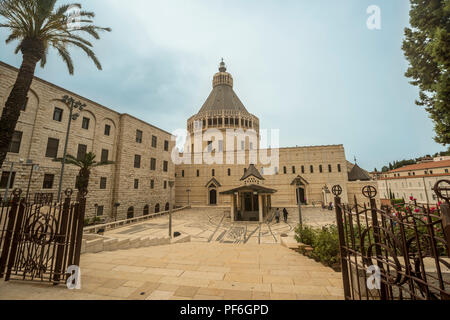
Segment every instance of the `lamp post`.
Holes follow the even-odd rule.
[[[32,164],[32,161],[30,164],[31,167],[29,179],[27,188],[26,197],[26,202],[28,202],[29,193],[31,184],[32,178],[34,171],[38,171],[40,168],[40,166],[36,164]]]
[[[24,160],[23,159],[19,159],[21,160],[17,163],[16,163],[12,161],[8,162],[10,163],[10,169],[8,177],[7,185],[6,186],[4,196],[4,200],[3,198],[4,203],[7,203],[8,192],[9,192],[11,182],[14,168],[15,163],[16,164],[23,164]]]
[[[172,229],[172,190],[174,186],[175,182],[173,181],[169,181],[170,192],[169,193],[169,236],[171,240],[173,238]]]
[[[57,200],[59,203],[61,199],[62,183],[66,159],[68,142],[70,131],[71,126],[71,122],[76,120],[80,115],[79,113],[73,113],[73,109],[78,109],[81,111],[87,106],[79,101],[76,101],[71,97],[66,95],[60,100],[68,106],[70,111],[66,136],[64,150],[62,163],[59,182]]]

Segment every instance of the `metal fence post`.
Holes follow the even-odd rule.
[[[351,290],[347,260],[346,261],[347,253],[345,239],[342,210],[340,197],[336,196],[335,199],[335,207],[337,224],[339,236],[340,252],[341,267],[343,280],[344,292],[346,301],[352,298],[351,294]]]
[[[11,203],[5,202],[0,205],[7,207],[6,208],[6,213],[7,215],[5,223],[6,228],[3,241],[3,247],[1,248],[0,267],[0,278],[3,278],[6,265],[7,265],[8,258],[12,243],[15,221],[17,217],[18,206],[20,199],[20,193],[16,192]]]
[[[440,210],[441,212],[443,229],[445,237],[445,239],[447,243],[447,251],[450,257],[450,204],[447,200],[442,204],[441,205]]]

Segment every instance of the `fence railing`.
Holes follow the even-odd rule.
[[[378,209],[375,199],[377,192],[373,186],[365,186],[362,191],[365,197],[370,200],[369,205],[358,205],[355,196],[355,205],[351,206],[342,204],[340,197],[343,189],[338,186],[333,187],[333,193],[335,197],[335,208],[339,235],[340,253],[345,298],[349,300],[434,300],[450,300],[450,214],[449,197],[442,194],[446,187],[441,187],[441,181],[434,186],[443,202],[433,207],[427,206],[419,206],[414,200],[408,204]]]

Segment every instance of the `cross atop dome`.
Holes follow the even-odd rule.
[[[226,65],[223,58],[222,57],[221,62],[219,67],[219,71],[222,72],[226,72],[227,70]]]

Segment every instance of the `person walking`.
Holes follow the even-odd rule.
[[[277,208],[275,213],[276,223],[279,223],[280,221],[280,213],[279,208]]]
[[[288,212],[286,208],[284,208],[283,211],[284,222],[287,223],[288,219]]]

